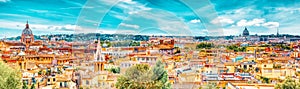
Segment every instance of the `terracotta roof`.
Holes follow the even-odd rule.
[[[5,44],[9,45],[10,46],[24,46],[26,45],[20,42],[6,42]]]

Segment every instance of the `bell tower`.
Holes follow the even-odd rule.
[[[102,54],[102,48],[100,38],[99,38],[97,42],[97,46],[96,53],[94,55],[94,72],[104,71],[102,70],[104,70],[104,66],[106,62],[104,56]]]

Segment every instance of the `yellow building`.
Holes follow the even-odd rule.
[[[51,54],[47,55],[49,54],[45,55],[25,55],[25,53],[23,52],[21,52],[17,55],[19,56],[13,57],[12,56],[11,60],[16,60],[16,63],[21,70],[24,70],[31,69],[31,68],[29,64],[29,63],[33,63],[37,65],[42,64],[43,64],[47,65],[52,64],[52,60],[54,59],[54,55]]]
[[[291,76],[295,76],[296,71],[294,70],[296,69],[281,68],[262,68],[262,71],[261,76],[264,76],[268,78],[275,79],[279,78],[280,79],[285,79],[285,77]]]
[[[254,53],[256,50],[256,52],[265,51],[266,47],[258,47],[250,46],[246,48],[246,52],[250,53]]]
[[[84,77],[83,75],[81,79],[81,83],[80,87],[84,89],[89,89],[87,88],[91,89],[92,83],[92,77],[94,76],[90,75],[84,75]]]
[[[74,83],[71,79],[71,78],[64,74],[62,75],[56,75],[55,78],[55,89],[76,89],[76,83]]]
[[[236,67],[235,63],[231,62],[233,63],[226,63],[224,64],[227,69],[227,73],[235,73],[235,67]]]
[[[202,49],[201,51],[200,49],[198,56],[201,57],[213,57],[217,56],[218,50],[219,49]]]
[[[117,81],[116,82],[117,78],[118,75],[113,74],[108,72],[109,71],[101,71],[101,73],[100,73],[96,76],[98,84],[97,85],[99,86],[96,86],[102,89],[114,89],[115,88],[115,84]]]
[[[268,78],[275,79],[284,79],[285,77],[292,76],[296,76],[295,73],[296,73],[296,69],[295,69],[290,66],[286,66],[286,63],[287,65],[289,60],[293,60],[293,59],[282,57],[278,57],[280,58],[273,58],[258,60],[258,64],[257,66],[261,68],[261,73],[260,75]]]
[[[191,83],[200,84],[202,80],[201,74],[199,73],[183,73],[178,76],[179,82],[180,83]]]

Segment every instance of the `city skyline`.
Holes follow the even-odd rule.
[[[300,89],[300,32],[298,28],[300,8],[300,0],[185,0],[0,0],[0,79],[0,89],[290,89]]]
[[[208,18],[201,18],[201,16],[206,16],[210,14],[206,12],[197,16],[196,12],[201,13],[201,10],[196,11],[182,1],[178,1],[170,0],[162,2],[155,0],[140,0],[136,1],[128,0],[122,0],[106,12],[100,23],[100,20],[94,20],[95,18],[99,19],[96,14],[102,14],[103,10],[98,8],[108,6],[116,0],[108,1],[101,0],[97,1],[95,5],[88,5],[89,1],[83,0],[73,1],[55,0],[46,2],[50,4],[41,4],[45,1],[32,1],[28,2],[20,0],[0,0],[1,9],[2,13],[0,13],[0,22],[1,24],[0,29],[1,33],[0,38],[15,36],[19,36],[24,28],[27,20],[29,20],[29,23],[32,30],[36,35],[49,34],[55,34],[62,33],[66,34],[73,33],[78,33],[73,29],[83,30],[90,33],[94,32],[109,33],[109,34],[116,33],[128,33],[132,32],[140,34],[152,33],[153,34],[168,34],[169,31],[173,31],[179,34],[183,31],[190,31],[183,34],[190,34],[193,36],[202,36],[209,35],[210,31],[215,29],[207,29],[207,24],[221,24],[222,34],[227,35],[240,35],[246,26],[247,27],[251,35],[258,34],[276,34],[278,28],[280,33],[287,34],[297,35],[298,32],[297,27],[297,23],[300,22],[298,18],[300,7],[297,0],[287,1],[280,0],[271,2],[267,0],[260,1],[256,0],[246,1],[230,1],[232,2],[217,0],[211,1],[207,4],[200,6],[206,6],[213,11],[215,11],[217,15],[208,21],[204,21]],[[85,9],[91,11],[88,13],[83,13]],[[86,18],[82,19],[83,14]]]

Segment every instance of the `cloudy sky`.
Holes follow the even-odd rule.
[[[206,36],[207,35],[240,35],[245,27],[247,27],[251,34],[275,34],[277,29],[283,34],[290,34],[299,35],[300,31],[299,27],[300,21],[300,0],[29,0],[0,0],[0,38],[15,36],[19,36],[24,28],[27,20],[28,20],[33,33],[37,35],[46,34],[53,34],[64,33],[68,34],[73,33],[89,33],[91,32],[116,34],[135,34],[178,35]]]

